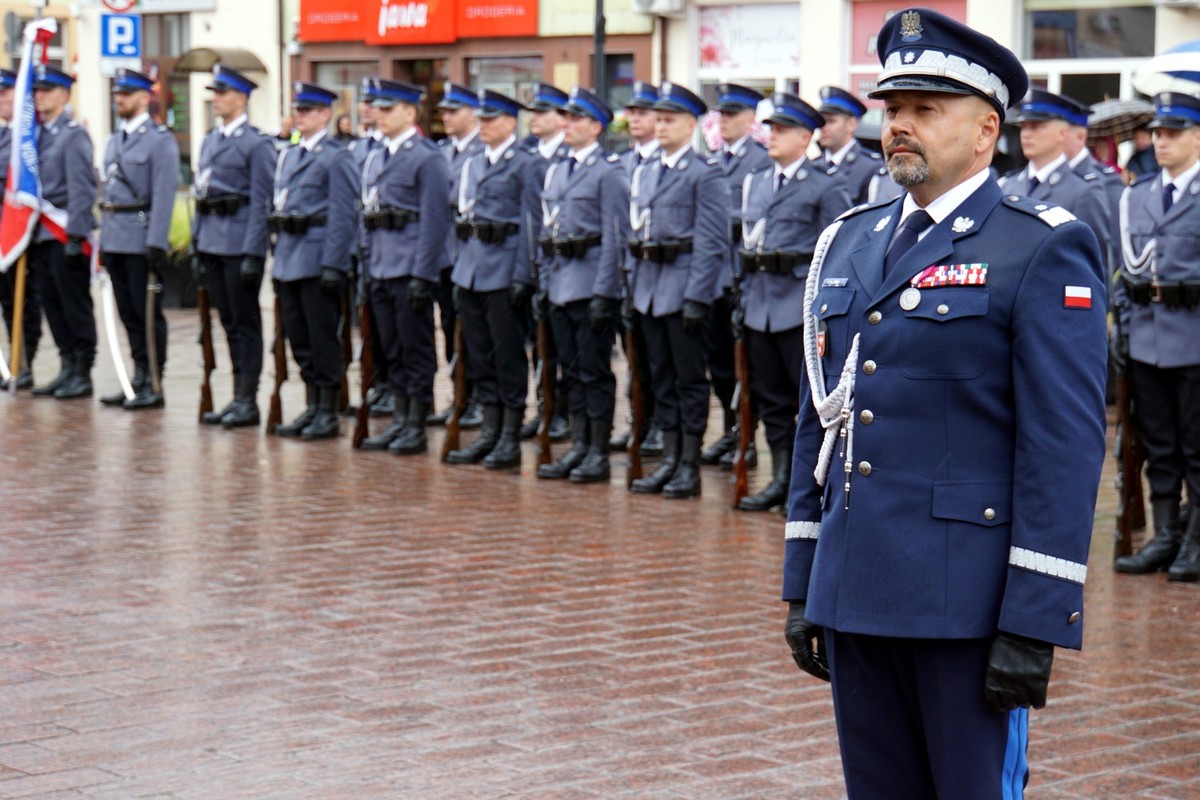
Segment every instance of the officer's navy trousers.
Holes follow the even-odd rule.
[[[414,311],[408,299],[409,277],[387,279],[372,279],[369,291],[374,329],[378,331],[382,352],[375,357],[386,361],[389,387],[396,396],[432,405],[436,358],[433,328],[433,302],[431,298],[420,313]]]
[[[1020,800],[1028,774],[1026,760],[1028,709],[997,714],[984,701],[984,686],[990,639],[934,640],[879,637],[825,630],[841,756],[849,800]]]
[[[42,331],[42,285],[45,281],[40,279],[38,275],[45,269],[32,256],[27,262],[26,288],[23,306],[23,352],[27,355],[26,362],[32,363],[31,355],[36,355]],[[6,332],[11,336],[15,298],[16,264],[0,276],[0,306],[2,306]],[[71,354],[70,350],[60,347],[61,351],[67,355]]]
[[[259,301],[262,276],[250,284],[242,283],[240,272],[241,256],[226,256],[202,254],[207,272],[208,290],[226,335],[233,374],[258,379],[263,368],[263,338],[261,309]]]
[[[104,265],[111,277],[118,312],[129,339],[132,358],[135,364],[149,370],[149,354],[147,343],[146,299],[149,273],[148,262],[143,254],[127,254],[104,252]],[[165,366],[167,354],[167,326],[162,311],[162,293],[158,291],[154,303],[154,328],[159,371]],[[161,283],[163,276],[157,276],[156,280]]]
[[[55,341],[61,354],[74,358],[78,364],[91,366],[95,359],[97,340],[93,301],[90,291],[91,274],[89,260],[85,258],[74,267],[68,266],[63,244],[57,241],[48,241],[30,246],[30,263],[35,262],[46,318]]]
[[[459,287],[459,322],[463,325],[464,339],[469,366],[468,373],[475,381],[477,401],[484,406],[501,406],[511,410],[525,412],[528,387],[528,362],[524,346],[524,329],[516,312],[510,302],[508,289],[482,292]]]
[[[750,380],[756,407],[764,426],[767,440],[772,450],[778,449],[791,450],[795,438],[796,418],[799,408],[799,388],[804,377],[804,351],[803,326],[780,332],[763,332],[747,329],[746,333]]]
[[[664,431],[680,431],[685,434],[701,436],[707,426],[709,407],[709,384],[706,372],[707,356],[707,332],[703,329],[693,335],[684,330],[681,311],[661,317],[643,315],[642,320],[653,383],[656,406],[656,418]]]
[[[615,336],[615,326],[619,319],[616,299],[609,301],[611,314],[609,322],[599,333],[592,328],[589,313],[590,299],[582,299],[562,306],[552,305],[550,309],[550,320],[555,340],[558,344],[558,357],[565,373],[569,411],[572,416],[581,414],[590,419],[612,421],[615,404],[616,381],[611,365],[611,354]]]
[[[1152,498],[1180,502],[1182,486],[1187,486],[1189,498],[1194,506],[1200,497],[1200,366],[1161,368],[1130,359],[1129,365],[1136,410],[1135,420],[1147,454],[1146,474]]]
[[[340,338],[341,305],[338,292],[322,289],[319,278],[314,277],[291,281],[275,281],[276,289],[279,294],[285,333],[304,382],[318,388],[337,388],[341,382],[343,351]]]
[[[733,300],[730,290],[726,290],[714,300],[712,307],[712,322],[708,330],[708,368],[713,392],[725,414],[726,427],[732,426],[733,414],[731,406],[736,384],[736,379],[731,317],[733,308]]]

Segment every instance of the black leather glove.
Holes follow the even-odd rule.
[[[735,340],[742,340],[745,335],[745,310],[740,302],[735,302],[731,309],[731,332]]]
[[[207,288],[207,267],[205,261],[198,253],[191,252],[189,259],[193,282],[197,287]]]
[[[320,281],[320,287],[323,291],[330,292],[340,292],[345,278],[345,273],[333,267],[324,266],[321,268]]]
[[[244,255],[240,264],[239,273],[240,282],[246,286],[256,286],[260,284],[264,271],[265,259],[256,256],[248,255]]]
[[[87,259],[83,252],[84,238],[76,236],[70,236],[64,247],[65,264],[68,270],[73,272],[82,269],[86,269],[87,263]]]
[[[989,652],[984,691],[986,700],[995,711],[1002,712],[1021,707],[1043,708],[1046,704],[1047,690],[1053,660],[1054,646],[1046,642],[1001,631],[997,633]]]
[[[519,282],[514,282],[510,287],[509,293],[510,305],[515,308],[518,307],[531,298],[535,291],[534,284]]]
[[[1128,367],[1129,345],[1129,339],[1127,334],[1122,334],[1114,330],[1109,340],[1109,358],[1114,371],[1118,375],[1123,375]]]
[[[623,324],[626,330],[633,331],[635,322],[635,311],[631,297],[627,295],[621,300],[620,312]]]
[[[805,618],[805,601],[789,601],[789,607],[785,629],[785,638],[790,647],[795,662],[801,670],[823,681],[829,681],[830,677],[825,650],[824,631],[822,626],[814,625]]]
[[[453,284],[451,292],[451,298],[453,307],[457,311],[461,311],[460,300],[460,288],[457,284]]]
[[[705,304],[685,299],[682,309],[682,320],[684,331],[690,335],[698,335],[703,332],[704,324],[710,315],[710,307]]]
[[[166,252],[163,248],[155,247],[147,247],[145,251],[145,256],[149,270],[160,277],[164,274],[167,262],[167,256]]]
[[[590,302],[588,311],[590,324],[594,332],[598,334],[604,331],[607,326],[611,325],[613,314],[613,302],[607,298],[601,297],[593,297]]]
[[[532,296],[531,308],[534,321],[539,324],[547,320],[549,312],[549,306],[548,295],[546,291],[540,289]]]
[[[417,277],[411,277],[407,293],[407,298],[410,308],[417,314],[423,314],[430,306],[433,290],[433,282]]]

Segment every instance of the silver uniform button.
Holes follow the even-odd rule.
[[[989,521],[994,520],[996,516],[995,510],[991,508],[986,508],[983,513],[984,518]]]
[[[882,314],[877,310],[870,313],[868,317],[868,322],[873,325],[878,324],[882,319]]]
[[[876,363],[872,360],[866,360],[863,365],[863,372],[868,375],[873,375],[876,371],[877,367]]]
[[[938,315],[944,315],[948,314],[949,310],[949,306],[945,304],[941,304],[936,308]]]
[[[822,304],[819,310],[820,313],[824,313],[828,310],[828,305],[826,304]]]
[[[1077,611],[1069,615],[1068,620],[1068,624],[1074,624],[1078,622],[1081,618],[1081,613]]]
[[[866,461],[861,461],[858,466],[858,470],[860,474],[865,477],[870,475],[872,471],[872,467],[870,463]]]
[[[868,425],[872,423],[874,419],[873,412],[866,409],[860,412],[860,420],[864,425]]]

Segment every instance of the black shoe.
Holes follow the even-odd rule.
[[[664,452],[664,434],[662,429],[657,422],[652,420],[644,438],[643,439],[640,446],[640,452],[643,457],[653,458],[662,456]]]
[[[1168,580],[1174,582],[1195,582],[1200,581],[1200,516],[1193,514],[1189,518],[1187,529],[1183,535],[1182,544],[1176,557],[1168,569]]]
[[[752,440],[748,446],[745,457],[745,462],[748,469],[756,467],[758,462],[757,451],[756,445]],[[736,445],[735,448],[722,456],[719,463],[720,470],[732,470],[737,450]]]
[[[406,415],[396,413],[393,417],[393,422],[385,429],[378,434],[364,439],[360,449],[367,451],[387,450],[389,446],[405,429],[407,420]]]
[[[699,468],[701,441],[701,435],[683,434],[679,464],[671,480],[663,487],[662,494],[665,498],[678,499],[699,496],[701,492],[701,482]]]
[[[338,387],[317,387],[317,405],[316,412],[309,424],[301,430],[300,437],[307,441],[335,438],[340,434],[340,421],[336,411],[337,396],[339,391]]]
[[[1114,571],[1130,574],[1146,574],[1166,570],[1172,565],[1180,551],[1181,537],[1179,522],[1180,511],[1178,502],[1171,500],[1154,500],[1152,506],[1155,535],[1137,553],[1117,558],[1114,562]]]
[[[453,413],[453,404],[445,408],[441,413],[432,413],[426,416],[425,423],[428,426],[438,427],[447,425]]]
[[[18,390],[31,389],[34,383],[31,369],[27,367],[20,370],[16,379],[16,387]],[[12,380],[7,381],[3,381],[3,390],[10,390],[12,386]]]
[[[151,382],[148,378],[142,385],[135,390],[135,396],[124,401],[123,408],[127,410],[141,410],[163,408],[165,404],[165,398],[161,391],[155,391]]]
[[[256,400],[253,396],[244,396],[236,401],[233,408],[221,417],[220,423],[224,428],[229,429],[243,427],[257,427],[261,421],[260,412]]]
[[[410,399],[409,404],[406,425],[402,432],[388,447],[388,451],[397,455],[412,455],[426,452],[428,448],[425,426],[425,421],[431,406],[427,403]]]
[[[481,427],[484,421],[484,408],[477,403],[469,403],[459,420],[459,425],[460,429],[473,429]]]
[[[591,445],[584,459],[569,475],[570,481],[574,483],[590,483],[607,482],[611,476],[611,472],[608,449],[608,442],[611,432],[612,425],[610,419],[589,419]]]
[[[480,431],[477,437],[467,447],[452,451],[447,455],[446,462],[453,464],[473,464],[482,461],[491,451],[495,446],[498,440],[501,415],[501,410],[499,406],[482,407]]]
[[[626,452],[630,441],[632,437],[630,431],[626,431],[625,433],[612,437],[609,442],[609,449],[613,452]]]
[[[208,425],[220,425],[224,416],[233,411],[238,402],[238,397],[235,396],[226,406],[218,411],[213,411],[207,412],[201,416],[201,423]]]
[[[564,441],[570,436],[572,430],[569,418],[565,415],[556,413],[552,417],[550,422],[549,435],[550,440],[555,442]]]
[[[62,357],[60,371],[49,383],[43,386],[33,388],[31,394],[36,397],[53,397],[55,392],[71,377],[74,366],[74,358]],[[29,370],[22,370],[22,374],[26,374]],[[125,399],[122,393],[120,403]],[[23,388],[18,381],[18,389]],[[7,384],[4,388],[8,389]]]
[[[589,434],[588,419],[580,413],[572,417],[572,447],[558,459],[551,463],[540,465],[537,470],[537,477],[545,479],[560,480],[567,479],[575,468],[583,462],[589,450]]]
[[[650,475],[633,481],[629,490],[634,493],[651,494],[661,493],[666,484],[670,481],[679,465],[679,453],[680,435],[678,431],[665,432],[661,433],[663,447],[662,454],[662,459]]]
[[[149,377],[143,366],[137,365],[131,383],[131,387],[136,395],[140,387],[149,384]],[[120,391],[100,397],[100,403],[107,406],[123,407],[127,399],[123,391]]]
[[[486,468],[494,470],[520,468],[521,454],[519,434],[523,415],[523,410],[505,408],[499,437],[494,448],[484,459],[483,463]]]
[[[703,451],[700,457],[700,463],[711,466],[719,464],[723,456],[736,449],[738,441],[738,434],[736,427],[728,430],[715,442]]]
[[[768,511],[772,508],[786,503],[790,486],[791,470],[791,449],[787,447],[772,449],[773,476],[771,482],[756,495],[744,497],[739,503],[738,508],[745,511]]]
[[[310,384],[306,384],[306,409],[290,423],[277,425],[274,434],[281,437],[295,437],[300,436],[302,432],[315,418],[317,411],[317,389]]]
[[[539,433],[541,422],[541,416],[537,415],[522,424],[519,431],[519,438],[524,441],[533,439]]]
[[[78,365],[73,371],[71,376],[54,392],[53,397],[57,399],[73,399],[91,397],[93,393],[93,387],[90,377],[91,365]]]
[[[397,397],[389,390],[383,390],[375,401],[370,404],[369,409],[369,416],[377,418],[393,417],[397,409]],[[400,416],[405,416],[403,410]]]

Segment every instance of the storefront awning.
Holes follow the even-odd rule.
[[[175,72],[210,72],[216,63],[242,72],[253,71],[266,72],[267,68],[257,56],[248,50],[233,48],[198,47],[189,51],[182,56],[175,66]]]

